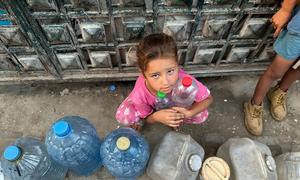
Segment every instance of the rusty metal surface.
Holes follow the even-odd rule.
[[[189,72],[197,76],[220,76],[232,74],[259,73],[266,67],[275,54],[272,48],[273,43],[272,30],[269,20],[279,5],[273,0],[154,0],[24,0],[12,0],[6,1],[2,0],[0,6],[0,82],[4,83],[11,82],[28,82],[49,81],[54,82],[100,80],[133,80],[137,75],[135,51],[135,47],[141,38],[154,32],[163,32],[175,37],[178,47],[179,63]]]

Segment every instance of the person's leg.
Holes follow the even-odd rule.
[[[263,100],[271,86],[272,83],[276,80],[280,78],[284,75],[294,62],[285,60],[284,58],[279,55],[277,55],[274,60],[268,68],[260,78],[256,86],[253,96],[251,100],[251,103],[255,105],[261,105],[263,101]]]
[[[281,80],[278,84],[280,89],[286,92],[289,88],[293,82],[294,82],[300,78],[300,67],[299,67],[296,69],[290,68],[285,74]]]
[[[291,66],[293,63],[292,61],[288,61],[279,55],[277,55],[271,64],[260,78],[256,86],[255,91],[252,98],[250,102],[246,102],[244,105],[245,119],[245,125],[247,130],[252,134],[258,136],[262,134],[263,128],[263,123],[262,119],[263,115],[263,100],[271,85],[274,81],[282,77],[285,73]]]
[[[275,120],[280,121],[284,120],[287,114],[287,107],[286,103],[287,95],[286,91],[294,80],[298,78],[297,74],[300,72],[294,70],[290,67],[288,71],[284,74],[284,76],[279,84],[279,86],[282,88],[278,88],[278,84],[276,87],[270,89],[268,93],[267,94],[268,98],[270,101],[270,111],[272,116]],[[284,31],[281,36],[277,39],[274,45],[274,50],[275,50],[277,54],[279,54],[291,63],[294,64],[295,60],[300,56],[300,38],[299,34],[296,34],[288,31]]]
[[[300,36],[291,32],[287,30],[283,30],[280,34],[276,40],[274,44],[274,50],[277,54],[272,63],[260,78],[257,84],[253,95],[250,102],[246,102],[244,105],[245,119],[245,125],[247,129],[251,134],[258,135],[262,135],[263,125],[263,119],[262,121],[263,113],[263,100],[269,90],[272,83],[283,76],[293,64],[296,59],[300,56]],[[271,102],[276,102],[271,104],[271,111],[275,106],[277,107],[278,102],[282,102],[281,100],[283,96],[281,92],[275,92],[275,98],[271,98]],[[270,92],[267,96],[269,97]]]
[[[267,96],[270,102],[270,111],[272,116],[275,120],[280,121],[284,120],[287,114],[287,91],[290,86],[295,80],[299,79],[300,75],[300,69],[296,69],[290,68],[285,74],[283,78],[281,80],[275,87],[271,88],[267,94]]]

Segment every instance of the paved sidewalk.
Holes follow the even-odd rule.
[[[115,83],[118,89],[113,93],[109,92],[107,88],[109,83],[98,82],[96,83],[81,83],[29,85],[18,86],[14,85],[6,86],[0,86],[0,152],[2,153],[4,147],[16,138],[22,136],[35,136],[43,139],[50,126],[56,119],[69,115],[79,115],[88,119],[96,126],[99,136],[102,138],[118,126],[114,117],[115,111],[118,106],[127,95],[133,87],[134,82],[122,82]],[[244,127],[244,119],[242,106],[244,101],[250,99],[259,76],[234,76],[233,77],[203,78],[199,79],[210,88],[215,101],[209,110],[210,114],[209,119],[202,125],[187,125],[183,127],[182,131],[189,134],[204,147],[207,156],[211,156],[215,154],[218,147],[230,137],[249,137],[269,145],[274,155],[289,151],[300,151],[300,103],[299,99],[300,95],[300,83],[295,83],[290,89],[288,96],[288,108],[289,112],[286,121],[280,123],[273,120],[268,109],[270,105],[265,100],[264,129],[263,136],[259,137],[251,136]],[[162,125],[157,124],[150,126],[146,126],[143,133],[149,142],[152,149],[170,129]],[[105,179],[115,179],[103,168],[92,176],[79,178],[70,173],[68,179],[80,180]],[[151,179],[145,175],[138,179]]]

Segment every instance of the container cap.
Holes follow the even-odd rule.
[[[204,161],[201,173],[204,179],[205,180],[228,180],[230,176],[230,170],[228,165],[223,159],[216,157],[212,157],[208,158]]]
[[[53,126],[53,130],[56,135],[60,137],[66,136],[67,135],[71,132],[71,128],[68,122],[64,121],[60,121],[56,122]]]
[[[16,160],[20,157],[21,153],[21,149],[19,147],[15,146],[8,146],[5,150],[3,155],[6,160],[10,161],[14,161]]]
[[[110,92],[115,92],[117,88],[116,85],[112,84],[110,84],[108,88]]]
[[[199,171],[201,167],[202,161],[202,159],[199,155],[195,154],[193,156],[192,154],[189,158],[188,164],[189,164],[190,169],[194,172]]]
[[[116,145],[118,149],[123,150],[127,150],[130,146],[130,141],[128,137],[121,136],[123,137],[119,137],[116,142]]]
[[[268,169],[273,172],[274,171],[276,170],[276,165],[275,161],[272,156],[266,155],[265,158],[265,162]]]
[[[182,80],[182,82],[183,86],[187,87],[191,86],[192,82],[192,79],[189,77],[184,77]]]
[[[160,92],[162,91],[158,91],[157,94],[158,97],[161,98],[161,99],[166,97],[166,93]]]

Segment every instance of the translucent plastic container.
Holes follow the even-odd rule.
[[[231,138],[222,145],[219,148],[217,152],[217,156],[223,158],[228,164],[230,166],[231,174],[230,180],[277,180],[276,165],[271,153],[270,149],[266,145],[248,138]]]
[[[171,99],[168,95],[162,92],[158,91],[157,94],[155,101],[155,109],[158,110],[169,108],[173,106],[174,104]]]
[[[118,179],[134,179],[144,173],[150,154],[149,150],[149,146],[146,140],[134,130],[130,128],[120,128],[107,135],[107,137],[105,138],[101,147],[101,156],[103,160],[103,163],[110,173]]]
[[[52,127],[48,133],[45,142],[49,155],[57,162],[68,168],[73,171],[76,175],[81,176],[87,176],[93,173],[101,167],[102,163],[100,155],[100,150],[101,142],[93,125],[87,120],[78,116],[68,116],[58,120],[52,126]]]
[[[289,153],[285,153],[276,157],[275,158],[277,169],[278,180],[300,180],[300,152],[287,152]]]
[[[63,180],[67,172],[67,168],[65,168],[54,161],[52,159],[47,153],[45,145],[41,143],[38,139],[26,137],[27,138],[21,138],[16,140],[16,142],[6,148],[1,159],[1,162],[4,174],[11,180]]]
[[[175,104],[175,106],[184,107],[190,107],[193,103],[195,99],[198,89],[198,87],[196,83],[192,78],[188,77],[184,77],[181,79],[179,79],[174,88],[172,92],[172,100]]]
[[[3,169],[1,165],[1,161],[0,163],[0,180],[11,180],[8,176],[4,175]]]
[[[0,162],[0,180],[4,180],[4,176],[2,168],[1,161]]]
[[[165,135],[161,143],[157,145],[152,153],[147,169],[147,175],[156,180],[195,180],[199,173],[202,163],[204,155],[204,151],[202,147],[193,139],[192,139],[190,135],[186,135],[179,133],[171,131]]]

